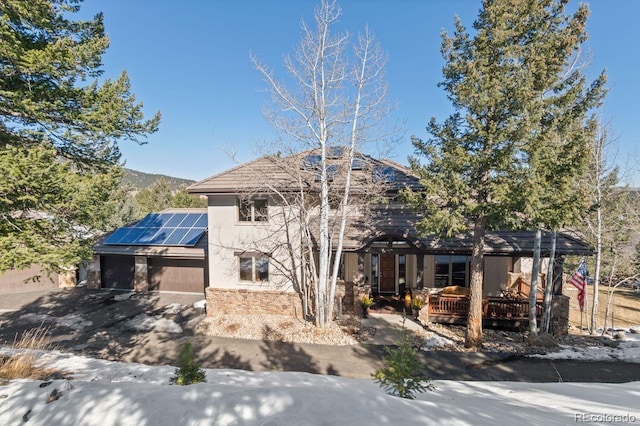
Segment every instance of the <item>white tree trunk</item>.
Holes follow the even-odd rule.
[[[596,251],[594,280],[593,284],[592,309],[590,328],[591,334],[596,333],[597,329],[597,315],[599,303],[599,282],[601,266],[602,256],[602,209],[598,203],[596,214]],[[599,202],[601,201],[601,189],[599,184],[596,189],[597,191]]]
[[[557,231],[552,231],[552,243],[551,250],[547,272],[545,292],[544,295],[544,305],[543,322],[541,328],[542,332],[548,333],[550,329],[551,315],[551,307],[553,296],[553,287],[555,255],[556,249]]]
[[[538,280],[538,276],[540,272],[540,262],[541,240],[541,229],[539,228],[535,232],[534,247],[534,255],[529,300],[530,305],[529,308],[529,331],[531,336],[536,336],[538,332],[537,327],[537,322],[536,313]]]

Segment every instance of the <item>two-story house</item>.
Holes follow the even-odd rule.
[[[170,239],[165,239],[158,245],[148,245],[164,235],[158,226],[151,227],[155,235],[132,241],[109,236],[97,244],[94,262],[94,281],[103,280],[101,287],[126,287],[143,289],[205,291],[209,313],[235,313],[268,312],[302,316],[305,297],[305,270],[314,259],[304,254],[317,248],[318,184],[317,155],[310,152],[288,156],[261,157],[191,185],[188,189],[189,193],[208,196],[207,211],[183,212],[175,210],[163,213],[167,222],[170,214],[197,215],[201,232],[191,245],[173,246]],[[397,195],[405,188],[420,190],[419,180],[408,169],[394,162],[358,155],[351,166],[353,202],[348,210],[339,278],[345,285],[342,294],[345,309],[353,308],[353,286],[364,286],[374,294],[398,294],[407,289],[436,289],[448,286],[469,287],[471,243],[469,234],[447,239],[420,236],[414,225],[421,217],[401,204]],[[489,232],[486,241],[484,296],[499,297],[518,274],[530,273],[533,250],[533,232]],[[591,254],[591,247],[579,238],[566,233],[560,233],[557,242],[558,266],[561,271],[563,256]],[[331,204],[334,219],[343,186],[344,165],[338,152],[328,170],[330,184],[338,199]],[[110,277],[118,275],[118,263],[126,265],[125,278],[114,285],[108,283]],[[340,221],[332,221],[332,248],[337,248],[336,230]],[[550,247],[550,235],[543,235],[543,247]],[[561,293],[561,278],[554,285],[555,294]],[[144,219],[141,226],[149,228],[149,220]],[[180,286],[180,279],[190,282]]]

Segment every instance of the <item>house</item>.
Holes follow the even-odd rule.
[[[208,315],[261,313],[303,316],[310,296],[305,284],[306,271],[317,262],[318,189],[321,182],[318,169],[319,157],[312,151],[286,156],[261,157],[191,185],[187,192],[207,197],[208,209],[171,209],[153,214],[104,236],[96,244],[88,278],[90,288],[205,292]],[[414,294],[434,292],[446,287],[469,287],[472,236],[462,235],[449,239],[420,236],[414,224],[421,218],[401,203],[398,196],[404,188],[421,189],[419,181],[407,168],[388,160],[379,160],[358,153],[351,164],[354,204],[347,209],[337,297],[340,310],[353,311],[358,309],[357,300],[361,294],[399,295],[410,289]],[[502,300],[506,291],[530,282],[533,232],[500,231],[487,233],[484,272],[484,297]],[[568,301],[562,299],[562,265],[566,255],[590,255],[593,249],[575,234],[559,233],[556,250],[554,293],[568,315]],[[330,151],[327,172],[333,191],[342,186],[346,164],[342,151]],[[551,235],[543,234],[543,256],[548,256]],[[331,199],[331,219],[339,219],[337,200]],[[329,236],[335,249],[339,243],[333,230]]]
[[[305,216],[310,221],[317,219],[318,175],[318,156],[311,151],[286,157],[262,157],[191,185],[187,192],[208,196],[208,255],[209,285],[205,290],[209,313],[286,313],[300,316],[304,309],[304,259],[302,252],[306,249],[299,225]],[[454,286],[469,287],[471,240],[470,235],[447,239],[421,237],[414,226],[420,217],[399,202],[398,194],[403,188],[420,189],[420,182],[407,168],[387,160],[377,160],[359,153],[352,162],[354,198],[363,192],[363,183],[382,189],[373,199],[383,201],[371,206],[363,213],[358,205],[348,212],[339,278],[344,285],[339,295],[345,309],[357,309],[354,302],[362,291],[378,294],[402,294],[407,288],[416,291]],[[498,298],[515,282],[530,276],[533,251],[533,232],[489,232],[486,237],[484,296]],[[577,236],[559,232],[556,251],[559,278],[565,255],[590,255],[593,249]],[[330,152],[328,172],[330,183],[341,183],[339,170],[344,170],[344,160],[340,153],[333,157]],[[554,293],[560,298],[562,279],[557,279],[554,285]],[[543,234],[543,247],[550,247],[550,235]],[[310,235],[314,242],[318,235]]]

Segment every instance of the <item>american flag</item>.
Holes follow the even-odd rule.
[[[586,262],[583,257],[578,267],[572,276],[566,281],[578,289],[578,294],[577,296],[581,312],[584,308],[584,303],[586,288],[586,276],[587,278]]]

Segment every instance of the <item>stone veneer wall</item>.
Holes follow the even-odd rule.
[[[342,291],[342,304],[343,314],[354,314],[354,306],[356,305],[354,302],[354,286],[353,282],[345,282],[337,286],[343,285],[344,289]],[[341,294],[338,288],[336,291],[336,300]],[[337,300],[336,301],[335,313],[338,313]]]
[[[91,290],[101,290],[101,278],[100,259],[100,255],[93,255],[92,259],[87,268],[87,288]]]
[[[59,288],[73,288],[77,285],[76,274],[77,268],[69,268],[58,274],[58,283]]]
[[[569,297],[564,295],[555,295],[552,300],[551,307],[550,333],[556,336],[559,336],[568,334],[569,318]]]
[[[148,268],[147,257],[143,256],[135,256],[134,261],[134,291],[139,292],[145,292],[149,290]]]
[[[353,313],[357,316],[362,316],[363,312],[362,305],[361,307],[360,301],[361,297],[366,296],[370,296],[371,291],[371,287],[368,285],[353,285],[353,299],[352,297],[353,304]]]
[[[250,315],[254,314],[285,315],[302,318],[303,314],[301,299],[298,293],[292,292],[247,290],[243,289],[226,289],[207,287],[205,290],[205,296],[207,304],[207,316],[220,315]]]

